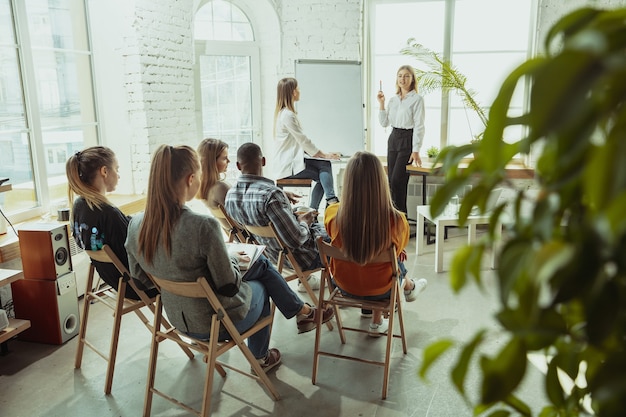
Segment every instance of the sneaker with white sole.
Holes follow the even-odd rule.
[[[410,290],[404,290],[405,301],[409,302],[414,301],[420,293],[424,290],[428,283],[428,281],[424,278],[416,280],[412,278],[408,280],[413,283],[413,288]]]
[[[388,332],[388,319],[382,318],[382,322],[377,324],[378,323],[370,323],[369,326],[368,335],[371,337],[376,337],[374,338],[380,337]]]
[[[270,348],[264,358],[258,358],[257,360],[265,373],[266,373],[281,364],[281,355],[279,350],[275,348]],[[253,368],[250,372],[254,375],[257,375]]]
[[[311,275],[307,280],[313,291],[318,290],[320,287],[320,280],[317,276]],[[297,287],[298,292],[302,293],[306,293],[307,291],[304,285],[299,281],[298,282],[298,289]]]

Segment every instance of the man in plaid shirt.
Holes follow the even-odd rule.
[[[233,219],[244,225],[259,226],[266,226],[272,221],[280,237],[293,254],[300,267],[306,270],[322,266],[314,238],[320,235],[327,239],[329,238],[321,224],[314,222],[316,218],[316,212],[310,212],[296,216],[293,212],[289,199],[283,190],[277,187],[272,180],[263,176],[263,167],[266,161],[259,146],[253,143],[245,143],[238,148],[237,155],[237,167],[242,173],[237,182],[227,193],[225,203],[225,209]],[[275,240],[258,237],[254,237],[259,243],[267,246],[265,253],[273,262],[277,261],[280,248]],[[314,290],[319,288],[319,278],[310,275],[309,283]],[[305,292],[304,287],[299,283],[298,292]]]

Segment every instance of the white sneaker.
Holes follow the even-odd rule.
[[[388,319],[382,318],[382,322],[378,324],[372,323],[369,324],[369,328],[368,332],[368,336],[377,338],[387,333],[388,329]]]
[[[413,284],[413,289],[409,290],[404,290],[405,300],[408,302],[414,301],[419,293],[420,293],[424,290],[428,283],[427,279],[418,279],[417,281],[411,278],[410,280]]]
[[[310,275],[308,279],[307,280],[313,291],[318,290],[320,287],[320,279],[314,275]],[[304,285],[299,281],[298,284],[298,292],[302,293],[306,293],[307,291]]]

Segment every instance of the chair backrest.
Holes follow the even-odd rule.
[[[131,278],[131,274],[123,263],[119,259],[110,246],[105,244],[101,250],[96,251],[86,250],[87,255],[93,260],[103,263],[109,263],[114,265],[125,283],[131,287],[143,302],[147,305],[151,305],[153,301],[144,291],[139,289]]]
[[[277,243],[280,249],[279,255],[276,263],[278,271],[282,273],[283,266],[285,266],[285,260],[289,261],[287,267],[291,267],[295,271],[297,275],[302,275],[302,269],[293,255],[293,253],[281,238],[272,222],[271,222],[266,226],[259,226],[243,225],[247,231],[253,238],[254,236],[261,237],[268,239],[274,239]]]
[[[220,223],[228,238],[228,242],[232,242],[236,240],[242,243],[251,242],[248,234],[245,228],[232,218],[226,211],[222,204],[218,204],[217,208],[208,208],[212,214]]]
[[[147,274],[154,283],[160,290],[164,290],[172,294],[184,297],[193,298],[206,298],[206,294],[207,292],[203,283],[209,286],[205,278],[201,277],[195,281],[191,282],[188,282],[173,281],[157,277],[151,274]],[[210,293],[213,293],[212,289],[208,286]]]
[[[319,236],[316,240],[320,256],[326,270],[329,272],[329,263],[330,259],[334,259],[352,263],[356,263],[350,259],[338,248],[326,242]],[[386,250],[384,250],[367,264],[384,263],[390,263],[392,268],[392,277],[398,277],[398,268],[395,244]]]

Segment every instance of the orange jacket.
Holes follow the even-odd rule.
[[[366,266],[360,266],[353,263],[332,260],[330,265],[331,273],[339,287],[350,294],[362,296],[367,296],[380,295],[389,291],[391,287],[391,267],[386,263],[370,264]],[[332,245],[341,248],[342,244],[338,226],[336,220],[339,204],[333,204],[326,208],[324,215],[326,229],[331,239]],[[392,237],[392,241],[396,248],[398,256],[408,243],[410,230],[406,218],[402,217],[402,221],[397,225],[391,219]],[[365,226],[355,225],[355,227],[367,227]]]

